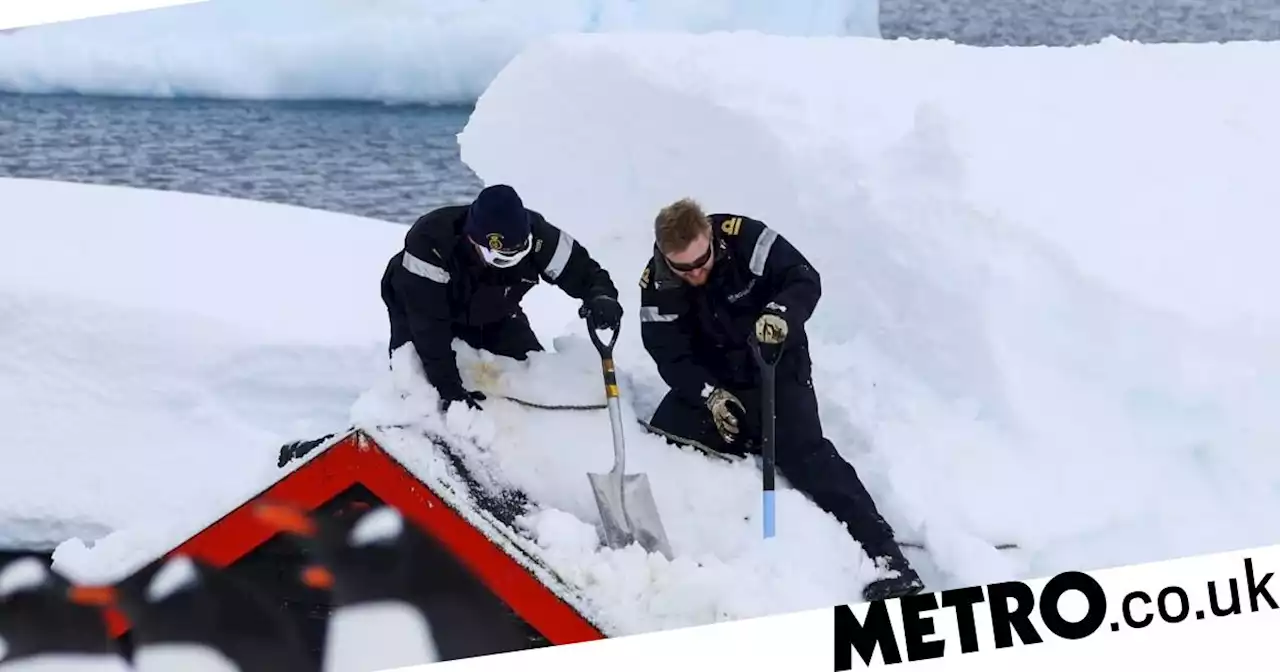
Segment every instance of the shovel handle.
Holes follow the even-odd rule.
[[[592,315],[585,304],[579,309],[579,316],[585,319],[587,323],[588,331],[590,338],[603,359],[611,359],[613,351],[620,333],[620,326],[612,330],[612,336],[607,343],[603,342],[598,335],[598,328]]]
[[[765,357],[762,345],[752,330],[748,338],[750,348],[761,370],[762,401],[761,410],[762,497],[764,537],[769,538],[775,536],[775,425],[776,410],[775,368],[785,345],[785,341],[777,347],[773,358]]]
[[[771,370],[775,368],[786,346],[785,340],[780,344],[766,348],[774,355],[771,357],[766,357],[764,353],[766,346],[760,343],[753,329],[748,336],[748,340],[751,351],[758,365],[764,370]]]

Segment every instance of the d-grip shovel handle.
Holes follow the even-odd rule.
[[[762,369],[771,372],[776,366],[781,357],[783,351],[786,346],[786,340],[777,345],[764,345],[760,343],[753,328],[748,337],[751,352]],[[767,349],[773,356],[767,358],[764,353]]]
[[[579,315],[586,320],[590,338],[600,354],[607,406],[611,424],[615,461],[611,475],[616,481],[621,494],[621,483],[625,467],[625,459],[624,436],[622,424],[622,415],[619,400],[619,388],[612,353],[620,333],[620,324],[614,328],[612,336],[607,344],[602,341],[598,335],[596,322],[585,304],[579,309]]]
[[[602,341],[597,332],[598,328],[592,315],[585,304],[579,309],[579,315],[586,320],[588,329],[589,336],[603,359],[611,359],[614,346],[615,346],[620,333],[620,325],[613,329],[612,337],[607,344]]]
[[[614,429],[615,446],[619,446],[622,439],[620,411],[616,404],[619,393],[612,353],[620,333],[620,324],[614,328],[612,336],[607,344],[602,341],[597,333],[597,326],[594,318],[585,304],[579,309],[579,314],[586,320],[589,334],[592,341],[601,356],[604,382],[607,400]],[[618,458],[621,460],[620,447]]]

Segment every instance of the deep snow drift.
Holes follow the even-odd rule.
[[[761,217],[803,248],[824,275],[825,297],[813,321],[815,368],[828,433],[859,468],[903,537],[928,538],[944,571],[959,582],[1144,561],[1280,540],[1280,480],[1276,308],[1266,289],[1275,283],[1274,190],[1269,182],[1280,150],[1280,98],[1269,84],[1280,61],[1280,44],[1142,46],[1115,42],[1073,49],[979,49],[946,44],[843,39],[671,35],[564,38],[527,50],[496,78],[461,137],[463,158],[485,181],[517,183],[530,202],[579,237],[617,274],[631,318],[617,359],[631,377],[628,398],[648,413],[662,384],[639,346],[635,317],[639,280],[657,207],[684,195]],[[798,530],[793,499],[783,506],[780,535],[795,574],[830,541]],[[974,540],[1022,543],[1028,565],[1002,564]],[[751,566],[748,525],[737,545],[708,549],[729,565]],[[658,490],[659,504],[677,522],[685,515],[670,490]],[[676,548],[706,548],[701,540],[677,533]],[[1247,334],[1227,330],[1240,323],[1257,327]]]
[[[279,477],[275,459],[280,443],[343,428],[351,402],[385,370],[385,316],[377,297],[377,277],[403,237],[403,226],[349,216],[219,198],[98,186],[0,179],[0,233],[0,422],[7,430],[0,457],[0,547],[53,545],[75,535],[89,541],[111,530],[166,516],[200,516],[238,502]]]
[[[613,273],[629,313],[617,356],[626,405],[629,471],[649,474],[677,559],[599,548],[586,472],[606,472],[611,462],[605,412],[536,411],[494,399],[480,415],[460,409],[441,419],[409,349],[400,350],[391,375],[373,375],[384,327],[375,280],[398,237],[357,221],[304,236],[304,248],[270,270],[277,276],[332,266],[337,290],[276,287],[280,295],[240,296],[245,313],[265,315],[303,295],[294,324],[318,325],[342,315],[345,327],[328,345],[352,354],[348,371],[311,368],[333,391],[376,379],[350,415],[429,484],[451,485],[447,460],[418,434],[424,430],[448,437],[483,482],[525,488],[537,504],[520,525],[529,538],[504,541],[535,550],[576,593],[572,600],[613,635],[852,602],[874,571],[837,523],[789,489],[780,492],[777,539],[760,540],[758,472],[750,462],[722,463],[673,449],[631,422],[652,409],[663,389],[638,340],[637,285],[656,207],[685,194],[763,218],[801,246],[823,273],[826,295],[810,327],[827,432],[861,471],[902,537],[931,545],[931,558],[919,557],[927,582],[944,587],[1271,543],[1280,536],[1275,361],[1264,340],[1275,310],[1247,291],[1276,277],[1250,250],[1267,246],[1265,168],[1275,141],[1275,105],[1264,93],[1280,45],[1138,47],[1112,44],[1069,50],[976,50],[947,45],[848,40],[795,40],[742,36],[562,38],[526,52],[498,77],[461,138],[465,159],[485,180],[514,182],[535,206],[587,245]],[[599,364],[568,299],[542,286],[526,304],[549,351],[520,366],[461,351],[465,377],[546,401],[600,399]],[[73,575],[105,579],[138,565],[224,512],[216,505],[265,478],[275,445],[216,490],[185,496],[211,505],[199,516],[165,510],[89,549],[68,541],[54,559]],[[230,235],[244,254],[276,230],[260,220]],[[1248,338],[1215,330],[1244,315],[1261,326]],[[312,395],[301,385],[268,399],[304,406]],[[1160,290],[1178,280],[1189,293],[1212,277],[1217,296]],[[1151,119],[1169,124],[1176,141],[1156,143]],[[1138,274],[1112,259],[1159,260]],[[1212,225],[1217,243],[1209,253],[1194,237]],[[1018,542],[1022,552],[999,553],[991,542]],[[1217,210],[1237,219],[1201,221],[1198,214]],[[1096,114],[1098,94],[1120,113]],[[56,258],[53,243],[24,257]],[[156,305],[187,305],[166,290]],[[376,429],[389,423],[416,423],[406,430]],[[66,216],[47,220],[80,231]],[[1160,184],[1175,188],[1145,202]]]
[[[229,98],[367,100],[393,102],[471,103],[510,58],[533,40],[559,32],[611,33],[647,30],[702,32],[725,30],[760,30],[774,34],[879,36],[878,0],[697,0],[382,0],[360,3],[336,0],[218,0],[199,4],[27,29],[0,37],[0,91]]]

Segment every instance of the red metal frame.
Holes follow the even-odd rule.
[[[312,512],[356,484],[363,485],[384,502],[399,509],[407,519],[438,540],[504,602],[554,645],[604,639],[604,635],[503,550],[494,544],[390,456],[370,436],[357,430],[352,432],[260,494],[218,520],[170,552],[194,556],[217,567],[229,566],[271,538],[276,533],[255,518],[251,509],[258,500],[284,501]],[[113,637],[122,636],[130,626],[122,614],[111,608],[106,615]]]

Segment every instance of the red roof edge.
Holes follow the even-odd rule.
[[[438,540],[492,592],[554,645],[597,640],[606,637],[598,628],[552,590],[396,461],[369,435],[354,428],[299,468],[165,554],[183,553],[220,567],[228,567],[270,539],[276,533],[255,518],[251,510],[256,503],[266,500],[290,503],[311,512],[354,485],[363,485],[387,504],[395,507],[420,530]],[[115,609],[108,609],[106,616],[113,637],[120,637],[130,628],[126,618]]]

